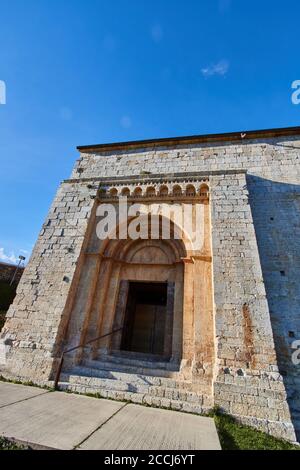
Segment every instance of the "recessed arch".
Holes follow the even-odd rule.
[[[193,197],[196,195],[196,190],[194,185],[190,184],[188,184],[186,188],[186,196]]]
[[[208,196],[209,190],[209,188],[207,184],[203,183],[204,184],[201,184],[199,191],[199,195],[204,197]]]
[[[146,192],[146,196],[149,197],[155,197],[156,193],[155,187],[153,186],[149,186],[148,188],[147,186]]]
[[[172,243],[174,247],[180,247],[180,254],[178,259],[189,257],[194,251],[194,246],[193,241],[190,237],[189,233],[181,226],[175,223],[170,219],[161,215],[152,215],[150,220],[148,212],[143,214],[143,207],[141,208],[140,220],[143,221],[143,217],[148,220],[149,239],[153,238],[150,232],[150,227],[160,226],[159,235],[160,239],[162,236],[161,226],[162,222],[170,226],[170,239],[165,241]],[[102,241],[100,252],[99,254],[103,256],[114,256],[117,251],[120,256],[122,248],[126,245],[127,247],[136,240],[131,240],[129,237],[124,239],[119,239],[119,234],[123,232],[126,227],[135,217],[131,217],[121,224],[117,226],[113,233],[108,235],[106,239]],[[117,238],[111,236],[117,233]],[[158,233],[157,229],[155,233]]]
[[[162,185],[161,187],[160,185],[159,191],[159,195],[163,197],[168,196],[169,192],[169,190],[167,186],[166,185]]]
[[[133,239],[108,240],[103,258],[111,267],[109,271],[104,271],[111,279],[109,286],[110,298],[116,294],[115,306],[112,310],[106,309],[107,315],[111,315],[111,330],[117,330],[122,326],[121,332],[108,339],[109,348],[115,351],[130,351],[138,353],[156,354],[169,360],[172,356],[176,362],[181,357],[183,344],[181,324],[183,312],[184,260],[186,256],[184,241],[179,239],[158,239],[154,240]],[[148,337],[153,328],[160,328],[153,333],[154,343],[154,350],[146,350],[149,346]],[[160,303],[158,299],[158,293],[163,291],[166,297],[164,302]],[[140,335],[142,341],[131,342],[132,335],[136,338]],[[160,347],[156,349],[155,343],[160,340]],[[157,220],[162,222],[162,217],[157,216]],[[172,227],[171,233],[175,232],[176,228]],[[114,280],[118,277],[118,283]],[[158,320],[153,320],[158,316]],[[97,350],[96,344],[95,355]]]
[[[82,287],[79,293],[86,291],[86,299],[84,307],[80,296],[75,300],[67,332],[67,342],[87,345],[74,360],[100,360],[111,355],[131,358],[138,354],[156,354],[160,356],[159,361],[170,361],[184,377],[192,376],[195,370],[193,360],[201,368],[203,356],[205,361],[205,367],[210,367],[211,342],[210,326],[211,304],[210,247],[209,243],[199,246],[192,232],[189,237],[189,230],[197,228],[194,222],[196,215],[203,217],[201,228],[194,231],[198,238],[199,231],[209,223],[208,214],[209,206],[205,198],[191,214],[193,227],[189,227],[182,219],[180,210],[186,202],[185,195],[189,180],[180,182],[138,181],[134,184],[124,179],[124,185],[122,181],[115,181],[108,189],[109,195],[131,194],[129,208],[133,204],[142,209],[136,215],[132,209],[130,217],[120,217],[118,200],[110,201],[116,209],[116,220],[107,228],[111,233],[104,239],[99,240],[92,230],[87,248],[83,255],[79,283]],[[164,317],[161,328],[160,337],[164,337],[164,348],[151,353],[133,348],[127,336],[122,336],[127,319],[132,324],[144,325],[134,334],[145,339],[141,330],[146,329],[148,338],[156,321],[150,323],[157,314]],[[136,218],[143,218],[149,220],[151,215],[151,222],[148,232],[155,228],[162,226],[163,221],[170,221],[170,235],[168,239],[164,238],[160,229],[157,239],[134,239],[134,232],[130,232],[133,238],[122,238],[123,229]],[[168,189],[171,201],[166,201],[158,197]],[[136,307],[141,317],[128,316],[128,309],[132,311]],[[194,184],[198,196],[203,180]],[[162,305],[157,300],[161,294],[168,300]],[[87,341],[100,337],[102,339],[88,344]],[[115,330],[119,331],[111,337],[107,334]],[[96,226],[99,220],[95,217],[92,228]],[[180,196],[177,200],[171,197],[174,193]],[[158,196],[150,199],[149,192]],[[204,183],[202,190],[207,191],[208,187]],[[204,238],[209,233],[205,227]],[[158,360],[157,356],[149,359]],[[159,324],[162,317],[158,317]]]
[[[122,187],[121,194],[123,196],[129,197],[130,195],[130,189],[128,187],[124,187],[123,189]]]
[[[171,246],[167,244],[160,240],[156,241],[146,240],[138,240],[137,242],[131,245],[125,254],[125,260],[128,262],[142,264],[150,264],[148,265],[157,264],[170,265],[175,261],[176,255],[173,250]]]
[[[143,192],[141,187],[136,187],[134,190],[133,195],[136,197],[141,197]]]
[[[182,196],[182,189],[180,185],[174,185],[173,188],[172,192],[175,197],[179,197]]]
[[[109,190],[109,195],[112,197],[116,197],[118,194],[118,192],[117,188],[114,187]]]

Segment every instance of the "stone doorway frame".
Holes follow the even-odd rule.
[[[161,284],[163,283],[167,285],[166,321],[164,331],[164,351],[162,355],[154,355],[156,356],[160,356],[163,361],[172,361],[172,353],[173,349],[172,340],[173,340],[174,314],[175,286],[175,282],[171,281],[163,281],[133,280],[127,280],[121,280],[119,285],[118,300],[116,305],[113,330],[117,330],[124,327],[128,302],[130,283]],[[122,348],[122,339],[123,331],[120,331],[115,334],[111,341],[110,348],[111,351],[125,352]],[[138,351],[136,354],[139,355]]]
[[[208,178],[200,174],[189,178],[173,175],[167,181],[160,177],[140,180],[135,177],[102,180],[91,218],[80,269],[78,286],[83,285],[87,277],[91,282],[85,305],[73,301],[70,307],[69,319],[64,336],[66,343],[72,345],[81,342],[82,348],[73,362],[79,364],[85,359],[96,360],[109,352],[112,338],[93,343],[93,347],[85,347],[85,343],[90,339],[112,331],[114,324],[114,315],[117,299],[117,287],[114,294],[110,289],[110,278],[113,277],[114,287],[123,279],[151,281],[155,278],[151,272],[151,265],[145,265],[145,280],[140,277],[131,278],[130,263],[125,255],[131,247],[123,240],[99,243],[94,237],[96,220],[95,216],[98,203],[107,202],[118,205],[118,199],[125,189],[130,204],[136,202],[148,204],[165,201],[171,204],[199,203],[204,205],[204,245],[202,250],[195,250],[186,237],[171,243],[174,249],[175,257],[165,267],[162,280],[167,280],[167,269],[175,269],[180,266],[180,276],[183,282],[176,283],[175,294],[175,305],[178,305],[178,299],[182,297],[183,301],[179,319],[179,311],[175,315],[173,327],[175,333],[177,321],[176,335],[173,334],[171,361],[180,362],[182,375],[187,378],[191,376],[199,377],[205,374],[208,381],[212,379],[215,353],[214,330],[214,307],[212,299],[212,276],[211,231]],[[175,343],[176,336],[181,339]],[[125,275],[121,276],[124,269]],[[147,191],[150,187],[152,192]]]

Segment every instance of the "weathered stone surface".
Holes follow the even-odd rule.
[[[178,268],[171,281],[175,283],[175,305],[177,309],[173,326],[172,346],[175,360],[181,361],[180,380],[194,383],[194,391],[210,397],[211,401],[241,419],[276,435],[295,440],[294,427],[300,434],[300,380],[299,367],[291,362],[291,342],[300,338],[300,318],[299,314],[300,288],[299,230],[300,226],[300,177],[299,154],[300,136],[286,136],[249,139],[233,142],[212,142],[161,147],[102,151],[82,153],[74,168],[71,179],[62,183],[41,231],[30,261],[22,277],[15,300],[8,313],[2,336],[2,353],[7,374],[46,383],[53,376],[61,350],[95,336],[95,331],[108,331],[112,328],[114,308],[117,302],[118,282],[123,279],[138,279],[146,269],[126,270],[115,265],[111,276],[109,259],[100,261],[93,253],[99,253],[100,247],[95,236],[95,211],[98,202],[94,199],[99,183],[116,189],[119,195],[125,187],[132,193],[139,187],[145,196],[149,186],[154,187],[155,196],[168,201],[168,195],[161,198],[160,188],[165,185],[170,194],[178,184],[185,193],[192,181],[198,192],[204,179],[209,187],[209,200],[205,225],[205,246],[201,256],[189,256],[193,263],[184,262],[182,271]],[[67,368],[82,360],[96,360],[97,352],[91,347],[67,359]],[[158,403],[176,401],[174,391],[169,390],[166,397],[162,391],[151,397]],[[149,280],[166,278],[166,269],[161,267]],[[120,363],[120,369],[134,375],[135,367]],[[169,375],[170,380],[173,374],[158,367],[157,377]],[[107,393],[132,393],[119,389]]]

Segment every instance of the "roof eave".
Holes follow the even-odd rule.
[[[139,148],[156,147],[162,146],[169,147],[176,145],[182,145],[221,142],[241,142],[245,140],[261,139],[266,138],[300,135],[300,126],[293,127],[279,128],[257,130],[224,133],[197,135],[163,138],[142,140],[121,142],[80,146],[76,147],[81,153],[104,152],[115,150],[130,150]]]

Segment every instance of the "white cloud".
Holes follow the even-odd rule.
[[[206,67],[201,69],[201,71],[202,75],[206,78],[216,75],[223,76],[225,76],[229,69],[229,62],[224,59],[214,64],[212,64]]]
[[[9,255],[4,252],[4,248],[0,247],[0,261],[1,261],[14,264],[17,263],[17,259],[14,253],[12,251],[10,255]]]
[[[17,264],[20,261],[18,257],[16,256],[14,251],[11,251],[9,255],[2,246],[1,248],[0,246],[0,261],[7,263],[13,264]],[[29,251],[25,249],[19,249],[18,252],[23,256],[26,258],[26,262],[22,261],[22,265],[26,264],[26,263],[30,256],[30,251]]]
[[[158,43],[162,40],[163,36],[163,30],[161,25],[160,24],[156,24],[151,27],[151,35],[154,42]]]
[[[126,115],[122,117],[120,121],[121,126],[126,129],[130,128],[132,126],[132,122],[130,117]]]
[[[19,250],[21,254],[22,253],[24,255],[28,255],[31,253],[29,251],[24,249],[21,249]]]

